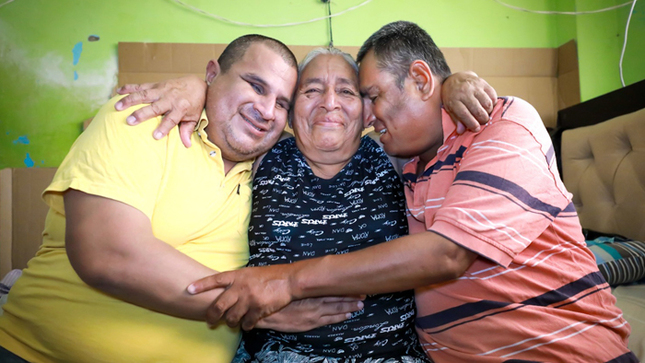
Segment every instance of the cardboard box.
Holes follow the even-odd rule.
[[[558,48],[558,69],[557,73],[558,87],[558,110],[560,110],[580,103],[581,101],[578,57],[576,44],[574,40],[571,40]]]
[[[34,256],[42,242],[42,232],[44,228],[44,223],[48,208],[41,198],[42,191],[50,184],[57,168],[21,168],[17,169],[7,168],[0,171],[0,276],[3,276],[12,269],[21,269],[26,267],[28,260]]]
[[[580,102],[580,93],[578,71],[578,62],[575,42],[572,41],[558,48],[441,48],[453,72],[471,70],[488,81],[497,91],[499,95],[511,95],[523,98],[536,107],[546,127],[555,128],[558,110]],[[120,42],[118,46],[119,71],[118,78],[118,86],[130,83],[155,82],[171,78],[192,74],[201,78],[205,76],[206,65],[210,59],[218,58],[226,44],[148,43],[126,43]],[[299,61],[316,46],[290,46]],[[355,56],[359,47],[338,47],[342,50]]]

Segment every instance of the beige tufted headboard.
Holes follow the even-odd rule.
[[[609,234],[618,234],[629,238],[645,241],[645,107],[635,111],[614,117],[594,125],[574,128],[562,132],[561,149],[562,177],[568,189],[574,196],[573,200],[583,228]],[[640,93],[641,103],[644,98],[645,93]],[[585,107],[584,103],[575,107]]]
[[[574,197],[574,203],[579,215],[582,226],[599,232],[612,233],[643,241],[645,240],[645,109],[619,117],[594,125],[565,131],[562,135],[562,153],[563,175],[565,184]]]

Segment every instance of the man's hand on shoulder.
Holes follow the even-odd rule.
[[[442,100],[445,109],[457,125],[457,133],[462,134],[467,129],[473,131],[479,131],[480,125],[487,122],[497,100],[497,95],[495,90],[483,79],[473,72],[457,72],[444,80],[442,87]]]
[[[181,140],[186,147],[191,147],[190,136],[201,116],[204,106],[207,87],[204,81],[195,76],[188,76],[156,83],[128,84],[116,90],[120,94],[129,94],[115,104],[115,109],[121,111],[138,104],[148,103],[151,104],[134,112],[126,120],[128,124],[135,125],[152,118],[163,115],[163,119],[153,134],[154,139],[160,139],[167,135],[172,128],[179,125]]]

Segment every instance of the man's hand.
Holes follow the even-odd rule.
[[[326,325],[338,323],[350,318],[353,312],[360,311],[363,307],[363,303],[360,298],[348,297],[324,297],[320,298],[311,298],[294,301],[281,310],[258,321],[255,327],[263,329],[270,329],[282,332],[302,332],[311,330]]]
[[[213,326],[217,324],[220,319],[224,319],[229,327],[241,325],[242,329],[247,330],[253,329],[259,320],[279,311],[296,299],[290,282],[290,268],[293,264],[259,267],[249,267],[234,271],[223,272],[200,279],[188,286],[187,291],[192,294],[196,294],[218,288],[226,288],[222,294],[211,304],[206,313],[206,320],[209,325]]]
[[[480,124],[485,124],[489,119],[489,115],[492,111],[497,99],[496,91],[483,79],[479,77],[473,72],[459,72],[452,75],[445,80],[442,86],[442,100],[445,109],[451,117],[457,124],[457,133],[462,134],[467,129],[477,132],[480,128]]]
[[[191,146],[190,137],[199,119],[204,108],[207,85],[204,81],[195,76],[187,76],[181,78],[173,79],[158,83],[132,84],[125,85],[116,91],[120,94],[130,94],[117,102],[115,108],[120,111],[137,104],[150,103],[150,105],[136,111],[125,120],[130,125],[135,125],[154,117],[164,115],[163,119],[153,134],[154,139],[160,139],[167,135],[172,128],[180,124],[180,136],[183,143],[187,148]]]

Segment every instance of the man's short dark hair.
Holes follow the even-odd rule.
[[[410,66],[415,60],[422,60],[426,62],[435,76],[445,79],[452,73],[442,53],[427,32],[414,23],[403,21],[397,21],[385,25],[369,37],[361,47],[358,53],[357,60],[359,64],[369,51],[373,50],[379,68],[387,71],[397,77],[398,88],[402,89]]]
[[[262,43],[281,56],[288,65],[297,68],[297,61],[291,50],[283,43],[278,40],[258,34],[249,34],[238,38],[229,43],[218,59],[219,66],[222,73],[226,73],[235,62],[243,58],[244,54],[251,44],[258,43]]]

